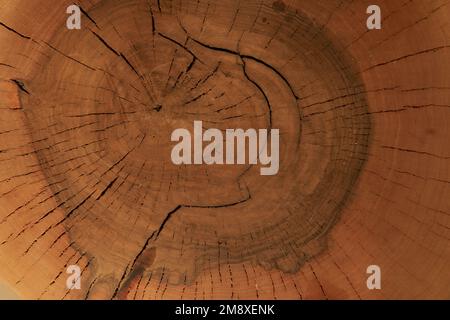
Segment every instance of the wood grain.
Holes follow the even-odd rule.
[[[68,1],[0,1],[0,2],[0,276],[24,298],[43,299],[359,299],[450,298],[450,149],[449,145],[450,93],[450,1],[377,1],[383,12],[383,29],[368,31],[366,25],[368,1],[331,0],[303,1],[202,1],[86,0],[79,3],[83,13],[81,30],[66,29]],[[172,130],[192,127],[194,120],[201,120],[206,128],[280,128],[280,172],[274,176],[260,176],[259,165],[174,165],[170,160]],[[382,271],[382,290],[368,290],[366,267],[379,264]],[[81,290],[67,290],[67,266],[78,265],[82,271]]]

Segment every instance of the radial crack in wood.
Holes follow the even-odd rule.
[[[0,251],[1,277],[24,297],[44,299],[279,298],[387,298],[428,297],[449,298],[450,274],[444,270],[450,261],[449,208],[448,145],[449,80],[448,51],[450,2],[434,1],[426,8],[414,2],[379,1],[384,13],[383,30],[367,31],[365,2],[330,1],[108,0],[80,1],[82,30],[68,30],[66,25],[68,1],[17,1],[12,5],[0,0],[0,80]],[[194,121],[202,121],[204,129],[280,129],[279,173],[268,177],[260,174],[261,165],[175,165],[171,159],[171,133],[178,128],[192,128]],[[373,292],[366,287],[368,265],[379,265],[383,271],[383,290]],[[81,290],[67,289],[67,267],[77,264],[81,271]]]

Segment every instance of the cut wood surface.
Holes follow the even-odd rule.
[[[413,1],[287,0],[280,1],[184,0],[80,0],[82,29],[66,29],[68,1],[0,0],[0,278],[24,298],[41,299],[385,299],[430,298],[450,299],[450,0]],[[261,176],[260,165],[174,165],[171,160],[171,133],[178,128],[192,129],[193,121],[202,121],[204,128],[280,129],[280,171],[274,176]],[[375,3],[382,9],[382,30],[368,30],[366,8]],[[369,290],[366,284],[370,264],[381,267],[382,290]],[[81,268],[81,289],[69,290],[66,284],[70,264]]]

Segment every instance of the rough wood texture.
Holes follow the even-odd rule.
[[[377,1],[383,12],[383,30],[367,31],[366,8],[373,2],[344,0],[288,1],[175,1],[131,0],[79,1],[83,11],[81,31],[65,28],[67,1],[0,0],[0,276],[24,298],[57,299],[195,299],[428,298],[450,298],[450,154],[448,121],[450,117],[450,1]],[[202,120],[205,126],[219,128],[280,128],[280,173],[275,176],[260,176],[258,166],[174,166],[170,159],[170,133],[177,128],[191,128],[194,120]],[[77,264],[82,270],[82,290],[66,289],[66,266]],[[368,290],[366,268],[374,263],[382,268],[382,290]]]

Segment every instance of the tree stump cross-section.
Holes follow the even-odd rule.
[[[126,0],[80,1],[82,29],[70,31],[66,26],[68,2],[20,1],[12,5],[0,0],[0,69],[0,262],[3,267],[0,276],[23,297],[43,299],[280,298],[376,298],[449,297],[450,276],[444,270],[450,259],[448,204],[448,146],[442,145],[449,133],[443,119],[448,119],[449,82],[448,70],[432,59],[448,59],[448,1],[436,1],[428,8],[410,2],[406,13],[398,1],[377,1],[386,14],[381,31],[367,31],[366,2],[338,1],[176,1]],[[194,121],[202,121],[204,129],[280,129],[280,171],[274,176],[260,175],[261,165],[174,165],[171,160],[171,133],[178,128],[192,129]],[[368,291],[366,267],[374,264],[383,267],[383,291]],[[77,291],[66,288],[67,268],[73,264],[81,268],[81,288]],[[413,45],[415,21],[434,33],[422,44]],[[429,274],[426,270],[425,256],[435,264]],[[442,286],[431,280],[442,276]]]

